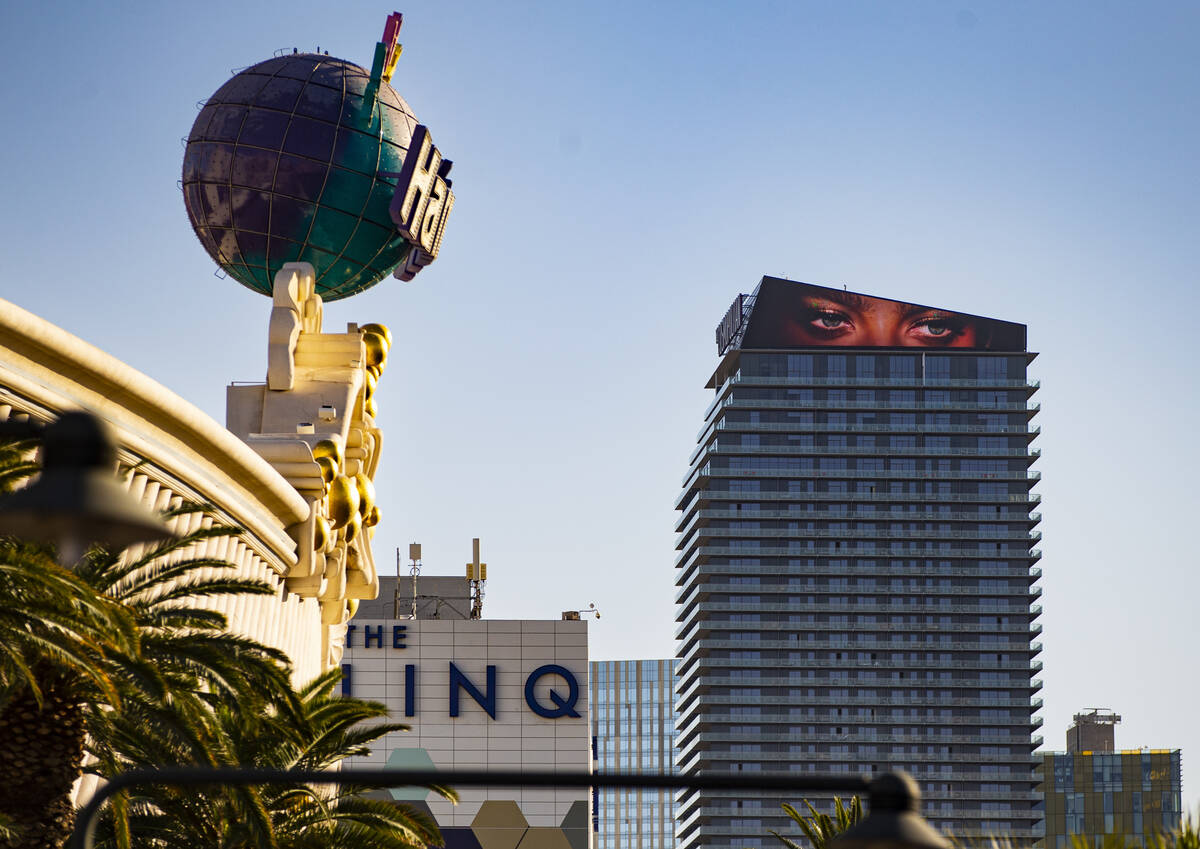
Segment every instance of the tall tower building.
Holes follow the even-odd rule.
[[[922,785],[925,815],[935,826],[963,836],[997,832],[1032,841],[1040,821],[1035,772],[1039,643],[1036,531],[1033,415],[1025,326],[767,277],[752,295],[740,295],[717,330],[719,363],[707,386],[715,390],[678,500],[677,617],[677,758],[681,772],[795,772],[806,775],[861,774],[903,768]],[[676,834],[681,849],[773,845],[768,829],[791,833],[780,795],[689,791],[679,795]]]

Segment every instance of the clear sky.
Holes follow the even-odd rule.
[[[378,392],[386,440],[377,486],[384,518],[373,545],[386,569],[397,546],[423,542],[426,573],[459,574],[478,535],[489,570],[485,616],[548,617],[594,602],[604,615],[591,629],[594,658],[671,656],[673,649],[673,503],[709,397],[702,386],[716,362],[713,330],[733,298],[766,273],[1026,323],[1040,390],[1041,462],[1046,744],[1060,750],[1072,712],[1102,706],[1123,714],[1117,747],[1183,747],[1186,806],[1200,799],[1187,765],[1200,756],[1197,553],[1184,529],[1198,522],[1197,414],[1200,95],[1200,6],[1191,3],[1021,2],[468,3],[415,1],[405,6],[404,49],[393,82],[454,164],[456,203],[439,260],[409,285],[392,280],[326,308],[327,328],[349,321],[387,323],[397,340]],[[220,278],[189,228],[178,186],[183,144],[201,101],[231,74],[284,48],[320,49],[367,66],[391,6],[363,3],[5,3],[0,14],[1,294],[128,362],[223,421],[225,384],[264,377],[269,300]]]

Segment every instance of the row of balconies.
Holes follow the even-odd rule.
[[[990,718],[983,722],[978,715],[956,715],[949,717],[925,716],[895,716],[875,702],[858,710],[878,710],[877,715],[831,715],[829,708],[851,710],[840,700],[826,699],[820,710],[809,716],[789,714],[789,722],[838,726],[847,725],[911,725],[915,723],[925,723],[937,725],[987,725],[991,726],[1006,725],[1034,728],[1040,727],[1043,723],[1041,716],[1031,716],[1033,709],[1027,703],[1021,707],[1030,714],[1006,718]],[[815,708],[814,699],[785,696],[755,696],[752,704],[756,706],[770,706]],[[707,693],[698,697],[697,705],[710,708],[723,705],[743,706],[749,703],[745,697]],[[934,699],[922,703],[922,710],[940,710],[949,705],[949,701]],[[900,711],[914,709],[911,698],[900,701]],[[976,705],[977,710],[997,709],[994,705]],[[732,721],[742,723],[741,717]]]
[[[778,388],[782,390],[837,387],[886,390],[903,389],[937,391],[955,389],[966,392],[984,390],[1006,390],[1022,391],[1026,398],[1040,389],[1040,382],[1023,380],[986,380],[899,378],[870,378],[830,377],[822,378],[794,376],[790,377],[743,376],[738,372],[726,379],[716,391],[705,413],[705,419],[737,386]],[[945,407],[947,403],[938,401],[938,407]],[[834,403],[826,399],[821,403]]]
[[[1040,586],[1031,586],[1026,590],[982,591],[977,588],[884,587],[868,590],[831,586],[794,586],[772,589],[690,582],[677,589],[677,612],[685,611],[698,600],[708,604],[751,605],[740,609],[758,612],[758,604],[777,605],[760,609],[781,612],[840,613],[851,611],[861,616],[888,616],[930,611],[942,613],[966,612],[973,615],[980,612],[979,606],[955,604],[966,598],[1003,598],[1023,614],[1030,612],[1024,605],[1043,594]],[[716,600],[712,596],[757,594],[760,601],[750,602],[733,598]],[[813,620],[803,623],[786,623],[778,619],[776,629],[803,630],[802,624],[815,624]],[[876,623],[856,620],[849,627],[868,629]],[[742,630],[762,630],[759,624],[741,625]],[[815,596],[828,596],[832,598],[817,600]],[[725,609],[704,607],[705,611]],[[805,601],[795,601],[801,595]]]
[[[861,614],[885,614],[896,612],[907,603],[900,596],[919,596],[925,598],[937,598],[949,596],[986,597],[990,598],[1003,597],[1010,599],[1019,596],[1033,599],[1042,596],[1041,586],[1024,586],[1002,590],[982,588],[977,585],[931,586],[932,577],[927,578],[924,586],[914,582],[918,579],[910,578],[907,586],[885,583],[902,579],[881,577],[878,585],[871,587],[858,585],[818,583],[801,584],[744,586],[721,583],[690,581],[684,584],[677,583],[676,604],[684,606],[701,597],[728,594],[753,594],[773,596],[816,595],[849,596],[855,598],[853,606]],[[1027,585],[1030,579],[1024,575],[1016,575],[1013,579]],[[882,576],[893,575],[884,568],[877,573]],[[997,580],[996,576],[977,576],[984,580]]]
[[[697,505],[709,501],[764,502],[784,501],[797,504],[831,502],[836,502],[848,505],[864,503],[904,503],[919,502],[929,505],[963,503],[973,503],[983,505],[1018,505],[1030,510],[1041,501],[1041,494],[1031,492],[991,494],[969,493],[952,493],[938,494],[932,493],[858,492],[812,492],[764,491],[744,492],[725,489],[702,489],[698,491],[687,489],[678,496],[674,505],[675,510],[684,510],[684,505],[694,498]]]
[[[1028,644],[1015,649],[983,650],[977,645],[972,650],[953,652],[949,650],[932,652],[912,650],[904,654],[935,654],[952,653],[959,656],[949,661],[904,659],[892,660],[888,655],[893,652],[900,653],[902,648],[881,646],[874,653],[879,657],[873,660],[817,658],[788,659],[789,668],[811,669],[816,668],[878,670],[882,672],[912,669],[963,668],[1008,670],[1025,668],[1021,660],[997,661],[988,655],[1005,654],[1016,654],[1030,656],[1038,653]],[[763,651],[818,651],[801,641],[765,640],[749,644],[745,641],[703,638],[690,641],[688,651],[678,658],[681,663],[691,659],[696,653],[705,651],[751,649]],[[1040,661],[1029,661],[1028,668],[1037,672],[1042,668]],[[858,651],[842,651],[847,655]]]
[[[993,609],[985,609],[978,605],[906,605],[903,610],[890,608],[873,614],[865,614],[858,606],[809,603],[779,603],[767,602],[745,603],[723,602],[699,602],[677,612],[675,622],[681,622],[699,613],[726,612],[762,612],[827,613],[832,614],[855,613],[881,616],[881,621],[837,623],[828,621],[807,623],[797,630],[811,631],[824,630],[863,632],[870,631],[895,631],[928,630],[935,633],[947,630],[979,630],[986,633],[991,629],[1000,629],[999,625],[969,625],[882,621],[883,617],[896,616],[964,614],[975,615],[1015,616],[1024,618],[1036,618],[1042,614],[1041,605],[1014,605]],[[743,630],[757,630],[756,626],[747,625]]]
[[[705,416],[706,424],[715,411],[733,409],[771,409],[829,411],[850,410],[885,410],[941,413],[960,411],[980,413],[1003,412],[1036,414],[1040,409],[1040,403],[1024,401],[1015,402],[986,399],[947,401],[918,399],[902,400],[798,399],[762,399],[743,396],[725,396],[713,402]]]
[[[722,773],[722,762],[744,763],[750,760],[742,753],[719,753],[697,745],[701,743],[723,742],[733,736],[702,733],[697,743],[690,743],[678,750],[677,762],[682,772],[690,771],[685,763],[693,749],[697,749],[700,762],[713,762],[707,771]],[[1045,741],[1038,735],[1026,740],[984,740],[980,738],[939,738],[937,744],[979,745],[983,746],[1004,745],[1021,748],[1037,748]],[[986,755],[979,753],[955,752],[954,758],[982,764],[1024,763],[1033,761],[1025,754]],[[791,761],[801,760],[805,762],[852,762],[854,756],[840,753],[824,752],[806,753],[801,756],[792,756]],[[925,763],[942,763],[948,758],[945,754],[923,752],[915,753],[892,754],[891,758],[897,761]],[[916,740],[907,740],[905,745],[922,747],[932,745],[931,741],[923,740],[918,744]],[[783,741],[795,741],[795,737],[787,734],[765,735]],[[737,739],[744,742],[750,739],[744,736]],[[878,756],[868,762],[879,763]]]
[[[1024,512],[998,513],[974,511],[923,512],[884,511],[850,511],[846,505],[835,510],[829,509],[808,511],[767,509],[751,510],[736,510],[700,509],[680,517],[676,527],[676,533],[684,533],[698,524],[704,526],[713,520],[752,521],[846,521],[888,523],[895,522],[955,522],[1017,524],[1037,525],[1041,520],[1041,514]]]
[[[1042,631],[1041,624],[1028,621],[1041,615],[1041,608],[1035,605],[1036,610],[1018,609],[1005,612],[980,612],[978,608],[967,608],[958,610],[972,616],[1009,617],[1017,621],[1006,623],[964,623],[954,622],[943,624],[931,621],[852,623],[821,621],[803,623],[804,632],[841,632],[847,634],[847,641],[842,648],[863,648],[864,642],[849,643],[848,634],[853,633],[860,638],[871,632],[923,634],[937,635],[949,632],[987,634],[1028,633],[1032,636]],[[721,602],[719,607],[697,609],[691,608],[676,615],[676,622],[683,623],[676,628],[676,639],[684,639],[684,635],[700,624],[709,625],[711,619],[696,620],[697,614],[718,611],[756,611],[762,608],[755,605],[731,606]],[[926,614],[932,612],[918,609],[895,615]],[[814,605],[808,608],[813,614],[827,609]],[[779,605],[776,610],[788,611],[790,607]],[[837,613],[852,609],[842,607],[832,612]],[[742,630],[757,630],[755,626],[747,625]]]
[[[796,375],[792,376],[751,376],[737,372],[726,379],[720,390],[735,385],[771,385],[797,387],[829,386],[903,388],[1024,388],[1033,392],[1040,388],[1040,381],[1005,379],[974,379],[915,377],[826,377],[822,378]]]
[[[882,673],[915,669],[967,669],[1011,671],[1022,670],[1037,672],[1044,666],[1041,661],[1018,658],[1000,662],[987,656],[1006,653],[1004,652],[974,650],[975,657],[958,658],[947,661],[932,659],[909,659],[895,661],[883,656],[900,649],[881,649],[875,654],[882,655],[876,660],[814,658],[786,659],[789,668],[812,669],[877,670]],[[677,657],[678,663],[682,666],[699,654],[720,650],[793,651],[810,651],[802,641],[766,640],[755,642],[703,638],[689,642],[687,651]],[[1027,655],[1034,653],[1029,647],[1012,653]],[[942,652],[910,651],[906,654],[938,654]],[[894,679],[880,678],[885,681]]]
[[[714,431],[755,433],[838,433],[887,434],[912,433],[942,435],[967,434],[1005,436],[1026,436],[1035,437],[1040,434],[1040,427],[1027,424],[1011,425],[943,424],[842,423],[808,423],[784,421],[776,422],[761,422],[740,421],[723,418],[711,426]],[[704,442],[703,435],[698,442]]]
[[[890,522],[880,521],[875,529],[856,528],[850,529],[823,528],[819,529],[778,527],[734,528],[706,527],[702,533],[677,534],[676,550],[682,550],[698,536],[703,539],[720,538],[753,540],[758,539],[783,539],[801,541],[807,540],[828,539],[844,542],[848,545],[874,539],[923,541],[927,546],[923,549],[895,549],[899,551],[912,550],[936,551],[928,546],[947,540],[1019,541],[1027,546],[1039,542],[1042,538],[1041,532],[1020,530],[968,531],[961,530],[941,531],[928,529],[912,530],[892,530],[887,527]],[[836,524],[848,524],[834,519]],[[814,519],[810,522],[826,521]],[[991,554],[985,550],[984,556]]]
[[[904,687],[950,689],[957,687],[1009,689],[1030,687],[1035,690],[1041,687],[1040,679],[1030,679],[1025,676],[1041,670],[1041,661],[1025,661],[985,667],[981,663],[952,668],[957,670],[971,669],[977,673],[990,672],[1007,673],[1001,680],[984,679],[981,674],[943,678],[920,674],[933,670],[945,669],[945,665],[920,663],[911,663],[901,667],[878,668],[885,672],[912,673],[903,677],[878,677],[870,679],[851,677],[831,677],[827,671],[846,671],[852,667],[845,665],[821,666],[826,675],[792,679],[796,686],[846,687],[899,689]],[[784,661],[779,658],[744,659],[740,658],[720,658],[705,654],[681,656],[678,660],[679,676],[685,677],[691,674],[692,664],[710,674],[715,670],[730,669],[777,669],[785,663],[794,671],[817,672],[816,664]],[[856,666],[852,668],[870,670],[870,666]]]
[[[778,562],[756,565],[710,563],[696,568],[694,575],[725,575],[729,576],[750,575],[762,577],[790,577],[813,575],[834,575],[879,576],[885,578],[902,575],[930,577],[963,576],[1004,579],[1025,578],[1035,581],[1042,577],[1041,567],[1018,567],[1002,572],[982,572],[979,566],[890,566],[885,563],[879,563],[873,567],[867,567],[860,564],[842,566],[833,564],[832,559],[845,560],[845,557],[813,557],[817,562],[810,566]],[[777,585],[765,583],[760,586],[764,591],[772,592]],[[736,589],[730,584],[730,591],[748,591],[746,585]]]
[[[697,747],[703,747],[702,759],[712,761],[770,761],[772,754],[781,757],[787,753],[759,753],[758,758],[752,753],[722,751],[712,748],[715,743],[771,743],[796,744],[802,740],[806,745],[811,740],[786,730],[780,733],[772,733],[761,730],[754,734],[735,734],[703,730],[688,735],[688,741],[676,746],[677,758],[681,761],[690,756]],[[865,738],[844,736],[838,739],[843,742],[818,741],[823,744],[855,746],[861,745],[954,746],[981,746],[1002,745],[1037,748],[1043,744],[1043,736],[1027,734],[993,737],[976,734],[930,735],[895,734],[870,740]],[[790,756],[799,760],[846,760],[853,756],[834,752],[806,751]],[[813,745],[817,745],[818,740],[812,739]]]
[[[718,724],[741,725],[755,722],[795,726],[814,727],[810,733],[817,736],[805,737],[803,742],[843,742],[849,734],[859,743],[872,744],[876,742],[897,741],[925,736],[912,732],[914,725],[923,728],[961,726],[975,728],[1004,726],[1028,734],[1043,724],[1041,717],[1026,716],[1019,718],[983,720],[978,716],[957,716],[948,718],[928,717],[890,717],[886,715],[875,717],[832,717],[827,711],[819,716],[804,717],[793,714],[768,714],[758,719],[717,711],[712,700],[707,698],[700,701],[697,708],[689,712],[688,728],[693,731],[696,724],[707,729]],[[859,729],[874,728],[877,732],[872,736],[849,730],[851,725]],[[758,737],[753,734],[743,736],[743,742],[758,742]],[[755,699],[755,706],[772,703]],[[800,742],[793,733],[789,742]],[[693,712],[704,710],[699,716]],[[844,727],[846,731],[834,731]]]
[[[1020,550],[1008,549],[989,552],[974,548],[931,549],[899,548],[875,548],[871,549],[827,546],[820,548],[750,548],[723,546],[695,545],[675,557],[675,567],[686,571],[692,561],[705,562],[711,557],[737,558],[756,557],[830,557],[884,560],[891,559],[946,559],[991,560],[995,559],[1037,561],[1042,557],[1040,549]]]
[[[688,492],[701,481],[712,478],[725,479],[786,478],[794,480],[873,480],[905,480],[947,482],[956,481],[989,482],[1011,481],[1034,482],[1041,479],[1041,472],[1036,470],[981,472],[961,470],[940,471],[934,470],[899,470],[877,471],[802,469],[734,469],[708,463],[690,471],[684,476],[683,491]],[[756,500],[743,494],[742,500]],[[842,501],[858,500],[843,496]]]
[[[821,693],[835,688],[828,687],[810,688],[806,682],[785,676],[765,676],[758,678],[714,678],[707,674],[701,677],[679,678],[676,687],[676,704],[680,710],[694,698],[707,696],[714,691],[723,691],[732,687],[786,687],[790,689],[813,689]],[[912,706],[915,700],[908,686],[870,686],[864,682],[861,687],[853,684],[853,691],[841,696],[816,696],[806,695],[801,699],[804,705],[829,705],[842,707],[891,705]],[[1043,701],[1040,697],[1031,697],[1027,695],[1001,697],[931,696],[921,705],[978,707],[985,708],[1030,708],[1033,712],[1042,709]],[[835,689],[847,689],[839,684]],[[893,691],[900,695],[892,696]]]
[[[1001,449],[983,450],[976,448],[940,448],[917,446],[906,447],[874,446],[839,447],[833,446],[767,445],[742,445],[717,442],[707,444],[704,453],[726,455],[769,456],[898,457],[931,458],[947,458],[952,457],[976,459],[1017,458],[1035,460],[1041,457],[1041,449]]]
[[[762,833],[756,829],[750,834],[746,828],[719,827],[703,824],[696,825],[694,835],[677,822],[675,834],[675,846],[679,849],[739,849],[744,846],[746,837],[761,837]],[[1014,846],[1025,846],[1045,836],[1040,829],[1009,827],[1002,829],[1006,839]],[[1032,821],[1040,821],[1044,818],[1040,812],[1035,815],[1017,812],[996,812],[980,815],[982,819],[1009,821],[1023,818]],[[975,831],[956,826],[953,830],[956,838],[973,838],[990,839],[995,836],[995,829],[988,828]],[[931,814],[927,819],[939,822],[958,819],[959,814],[949,815]]]
[[[914,652],[918,651],[992,653],[1021,653],[1031,655],[1037,655],[1043,650],[1040,642],[1017,643],[983,647],[977,643],[917,644],[883,644],[859,645],[855,648],[831,645],[825,642],[804,642],[801,646],[803,650],[810,651],[875,654],[881,656],[872,662],[881,662],[884,654],[903,651]],[[798,642],[773,641],[777,644],[770,648],[797,650]],[[747,685],[737,681],[725,681],[713,686],[729,688],[731,687],[760,686],[756,684]],[[805,665],[802,661],[796,664],[789,663],[790,667],[799,668]],[[895,661],[897,669],[906,665],[901,661]],[[764,647],[768,647],[763,643],[759,643]]]

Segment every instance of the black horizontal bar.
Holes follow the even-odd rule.
[[[693,789],[708,790],[772,790],[806,792],[836,792],[866,794],[870,781],[866,776],[822,777],[772,773],[745,775],[687,774],[583,773],[458,770],[415,770],[347,769],[336,771],[282,770],[230,767],[169,767],[158,769],[138,769],[117,775],[104,784],[78,813],[75,828],[66,849],[90,849],[95,820],[101,807],[112,795],[135,786],[153,784],[183,786],[214,784],[248,785],[253,784],[352,784],[376,788],[407,786],[508,786]]]

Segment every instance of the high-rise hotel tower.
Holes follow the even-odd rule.
[[[752,295],[740,295],[717,330],[720,361],[708,385],[715,390],[679,498],[677,579],[678,765],[682,772],[792,771],[805,776],[904,770],[920,782],[927,819],[957,835],[1004,833],[1022,842],[1035,838],[1041,818],[1034,757],[1039,663],[1036,524],[1034,417],[1025,326],[767,277]],[[767,829],[794,832],[779,805],[802,800],[774,794],[684,792],[678,799],[676,838],[681,848],[774,845]]]

